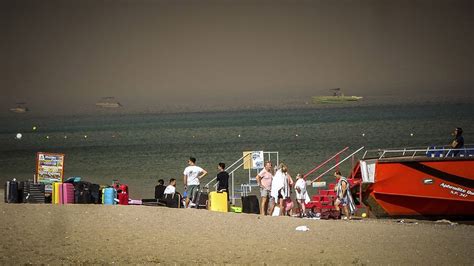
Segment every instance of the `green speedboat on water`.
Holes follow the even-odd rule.
[[[313,103],[317,104],[320,103],[342,103],[350,101],[358,101],[364,97],[358,96],[345,96],[343,92],[342,92],[340,88],[334,88],[336,89],[331,89],[334,91],[332,96],[313,96],[312,99]]]

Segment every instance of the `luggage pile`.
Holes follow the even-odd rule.
[[[19,182],[14,179],[11,181],[7,181],[5,184],[5,190],[4,197],[5,203],[45,203],[45,188],[44,184],[35,184],[31,181],[23,181]]]
[[[128,186],[124,184],[119,184],[112,186],[103,186],[80,180],[80,178],[71,178],[62,183],[57,181],[51,185],[52,190],[47,191],[44,184],[31,181],[21,181],[19,182],[14,179],[5,183],[5,190],[4,199],[5,203],[41,203],[64,204],[81,204],[128,205],[129,199]],[[133,203],[138,204],[134,200]]]

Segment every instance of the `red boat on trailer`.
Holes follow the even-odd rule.
[[[435,218],[447,217],[454,218],[474,218],[474,147],[457,150],[449,149],[411,149],[366,151],[362,157],[355,166],[349,178],[354,199],[358,199],[359,207],[366,207],[370,215],[376,217],[402,217]],[[313,196],[313,200],[306,207],[319,209],[332,208],[331,202],[335,196],[331,192],[322,190],[323,194],[332,194],[325,198],[320,195]]]

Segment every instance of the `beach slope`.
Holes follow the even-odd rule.
[[[403,223],[393,220],[380,220],[334,221],[310,220],[286,217],[263,217],[256,215],[225,213],[216,213],[204,210],[186,209],[170,209],[162,207],[130,206],[24,204],[0,204],[0,264],[42,263],[46,264],[69,263],[179,263],[296,264],[451,264],[471,264],[474,259],[474,227],[467,225],[452,225],[429,222]],[[304,232],[294,230],[299,225],[306,225],[311,230]]]

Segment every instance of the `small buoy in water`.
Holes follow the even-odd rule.
[[[365,135],[365,133],[362,133],[363,138]]]
[[[241,136],[239,133],[238,137],[240,138]]]
[[[415,135],[413,133],[409,133],[411,134],[409,135],[413,137]]]
[[[16,139],[19,140],[22,138],[22,134],[21,133],[17,133],[16,135]]]
[[[295,137],[298,137],[300,135],[296,134],[295,133]]]
[[[33,126],[32,129],[34,131],[38,128],[35,126]]]
[[[65,134],[64,139],[67,139],[67,136]]]
[[[85,140],[87,138],[89,137],[86,135],[84,135]]]
[[[46,139],[49,139],[51,137],[47,136],[46,135]]]
[[[367,214],[366,213],[362,213],[361,217],[362,216],[364,218],[368,217],[367,216]]]

